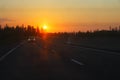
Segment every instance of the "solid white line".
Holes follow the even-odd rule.
[[[83,66],[84,64],[83,63],[78,61],[74,59],[72,59],[70,60],[78,64]]]
[[[9,51],[4,55],[1,57],[0,56],[0,61],[1,61],[7,56],[19,47],[24,43],[21,43],[14,48]]]

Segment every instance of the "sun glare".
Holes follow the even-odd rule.
[[[47,30],[48,26],[44,25],[43,28],[45,30]]]

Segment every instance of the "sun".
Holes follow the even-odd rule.
[[[46,26],[45,24],[43,27],[44,30],[47,30],[48,28],[47,24]]]

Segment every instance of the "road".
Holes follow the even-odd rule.
[[[26,41],[19,46],[17,45],[19,47],[14,48],[14,50],[9,53],[5,58],[0,61],[0,80],[111,80],[120,79],[119,77],[120,73],[120,56],[118,55],[110,54],[110,52],[104,52],[91,49],[83,48],[77,46],[73,46],[65,44],[61,44],[58,42],[51,41],[51,43],[50,44],[44,41],[42,41],[39,39],[38,39],[34,42],[28,42]]]

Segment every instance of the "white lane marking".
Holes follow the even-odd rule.
[[[70,60],[78,64],[83,66],[84,64],[83,63],[78,61],[74,59],[72,59]]]
[[[1,57],[0,56],[0,61],[1,61],[7,56],[19,47],[24,43],[21,43],[14,48],[9,51],[4,55]]]
[[[52,51],[53,53],[57,53],[56,52],[53,48]]]
[[[84,47],[78,46],[69,45],[69,46],[73,47],[77,47],[90,50],[102,52],[111,54],[115,55],[119,55],[120,57],[120,53],[119,52],[115,52],[111,51],[103,50],[91,48]],[[68,46],[68,45],[64,45],[67,46]],[[95,53],[98,54],[100,53]]]

